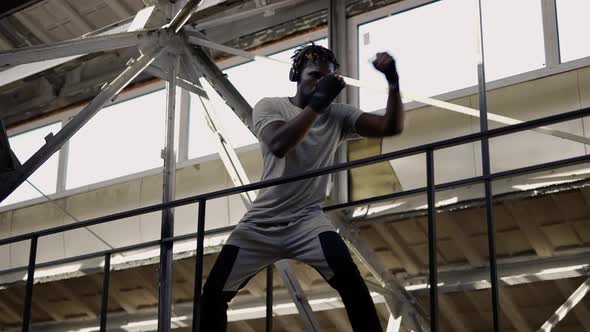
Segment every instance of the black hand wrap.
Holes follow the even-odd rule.
[[[399,82],[399,78],[396,67],[395,61],[393,59],[387,66],[383,71],[387,80],[391,87],[392,86],[398,86]]]
[[[345,87],[345,83],[338,77],[332,74],[323,77],[319,80],[317,84],[314,92],[310,99],[309,106],[315,111],[319,113],[323,112],[330,104],[341,91]]]

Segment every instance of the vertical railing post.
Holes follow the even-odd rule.
[[[428,243],[429,265],[430,303],[430,313],[431,331],[435,332],[439,331],[438,306],[437,255],[436,219],[435,190],[434,167],[434,154],[432,149],[428,149],[426,153],[427,189],[428,217]]]
[[[490,268],[490,276],[493,316],[493,332],[499,332],[499,302],[497,268],[495,242],[495,233],[493,221],[492,189],[491,185],[491,181],[488,177],[490,174],[490,163],[489,140],[486,138],[481,140],[482,164],[482,173],[485,178],[484,185],[486,208],[486,218],[488,237],[488,249]],[[485,71],[485,63],[483,33],[483,24],[481,0],[477,0],[478,36],[478,79],[479,95],[480,117],[480,131],[488,131],[487,108],[487,97]]]
[[[37,234],[31,238],[28,267],[25,298],[24,305],[23,313],[22,332],[28,332],[30,328],[32,299],[33,295],[34,275],[36,262],[36,258],[38,237]]]
[[[192,331],[196,332],[200,331],[200,314],[201,300],[202,278],[203,270],[204,248],[205,215],[206,205],[206,200],[200,200],[198,207],[197,241],[195,264],[194,300],[193,303],[193,322]]]
[[[268,265],[266,269],[266,332],[272,332],[273,316],[272,318],[273,296],[273,269],[272,265]]]
[[[100,332],[106,332],[107,321],[108,303],[109,295],[110,273],[110,269],[111,253],[107,253],[105,256],[103,277],[102,292],[101,308],[100,317]]]

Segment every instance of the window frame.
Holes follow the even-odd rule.
[[[565,72],[590,66],[590,56],[562,63],[559,54],[559,43],[555,0],[541,0],[543,34],[545,57],[545,67],[496,80],[486,82],[487,91],[517,84]],[[349,63],[351,77],[359,78],[358,53],[359,49],[358,40],[358,27],[364,24],[427,5],[442,0],[405,0],[371,11],[351,17],[347,21],[347,28],[349,49],[352,50]],[[432,98],[444,101],[452,100],[473,95],[479,92],[478,84],[434,96]],[[355,106],[360,107],[359,89],[350,89],[350,102]],[[404,104],[405,111],[410,111],[425,106],[420,103],[412,101]],[[372,112],[382,113],[384,108]]]

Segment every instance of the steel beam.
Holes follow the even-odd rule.
[[[128,31],[135,31],[145,29],[148,25],[155,14],[157,14],[156,7],[154,6],[150,6],[142,9],[136,14],[131,23],[129,27]]]
[[[190,111],[191,99],[189,91],[179,84],[179,87],[181,87],[181,92],[179,110],[179,117],[180,115],[179,124],[178,163],[182,163],[188,160],[188,151],[190,132],[189,134],[190,120]],[[177,78],[177,82],[179,81]]]
[[[524,257],[511,261],[503,260],[498,265],[498,273],[499,283],[503,286],[508,286],[534,282],[572,278],[587,275],[590,271],[590,252],[565,255],[550,258]],[[487,266],[474,268],[467,266],[453,267],[453,270],[441,271],[438,278],[440,291],[445,293],[449,292],[473,290],[490,288],[489,275],[489,269]],[[426,291],[427,281],[427,277],[423,276],[412,277],[406,278],[404,285],[413,291],[419,292]]]
[[[280,260],[274,264],[283,280],[284,284],[292,298],[293,302],[296,306],[300,316],[304,323],[308,331],[318,332],[321,331],[320,326],[314,314],[311,306],[308,301],[307,297],[302,289],[294,271],[291,265],[285,260]]]
[[[114,34],[89,37],[65,41],[46,45],[34,46],[9,50],[0,52],[0,67],[5,67],[66,57],[86,54],[94,52],[107,51],[150,43],[167,36],[167,33],[160,30],[141,30],[139,31],[125,32]]]
[[[176,33],[182,28],[192,15],[196,11],[198,6],[204,1],[202,0],[188,0],[177,13],[175,17],[172,20],[169,25],[169,29],[170,29]]]
[[[339,73],[343,75],[348,75],[348,58],[346,55],[347,31],[346,24],[346,1],[330,0],[328,10],[328,35],[329,47],[334,53],[337,59],[347,59],[340,63]],[[341,172],[337,172],[332,175],[333,186],[332,195],[334,199],[337,203],[346,203],[348,200],[349,186],[348,180],[349,170]],[[348,143],[345,141],[340,144],[336,151],[334,163],[344,163],[348,161]],[[349,88],[345,88],[343,92],[338,95],[334,102],[343,103],[348,103],[348,93]]]
[[[367,268],[380,284],[382,288],[382,293],[385,297],[387,305],[389,310],[395,317],[404,316],[403,321],[404,326],[408,329],[418,331],[429,331],[429,321],[426,315],[413,296],[408,293],[404,288],[401,281],[385,268],[381,262],[358,235],[356,230],[350,228],[348,219],[340,213],[333,213],[330,215],[333,223],[337,228],[342,237],[349,243],[351,249],[362,261]]]
[[[16,170],[21,165],[18,159],[10,147],[10,145],[4,123],[0,118],[0,173],[3,173]]]
[[[573,312],[582,327],[583,332],[590,332],[590,311],[587,305],[583,303],[579,303],[579,305],[577,305],[573,308]],[[576,284],[575,285],[576,279],[566,279],[564,280],[560,280],[555,282],[555,286],[558,288],[560,293],[565,297],[569,297],[575,290]]]
[[[228,141],[225,138],[221,130],[220,121],[216,116],[214,112],[213,106],[207,96],[200,98],[203,108],[202,114],[205,119],[208,126],[210,128],[216,139],[218,153],[234,186],[242,186],[250,183],[250,182],[243,168],[235,151]],[[240,194],[240,196],[247,209],[255,199],[256,195],[255,192],[245,192]]]
[[[253,132],[252,123],[252,108],[245,99],[210,58],[204,51],[199,48],[192,48],[185,45],[185,51],[189,56],[188,63],[195,73],[203,75],[209,82],[214,89],[219,93],[226,103],[236,114],[241,121]]]
[[[180,58],[173,55],[166,84],[167,98],[167,103],[165,127],[165,146],[162,152],[162,158],[164,159],[163,176],[163,195],[162,202],[167,203],[175,199],[176,161],[176,154],[174,150],[175,117],[176,99],[176,79],[180,64]],[[171,318],[173,270],[173,242],[169,242],[160,244],[159,296],[158,305],[158,331],[170,331],[171,327]],[[162,210],[161,235],[161,239],[169,238],[174,236],[174,208]]]
[[[16,175],[6,180],[0,187],[0,200],[1,202],[21,184],[48,159],[85,124],[98,112],[105,103],[117,96],[118,93],[148,66],[161,52],[163,48],[157,47],[151,51],[141,55],[137,60],[130,61],[128,67],[116,78],[110,83],[105,85],[100,93],[65,126],[57,134],[46,137],[46,143],[23,164]]]
[[[30,76],[60,65],[85,55],[85,54],[79,55],[33,63],[12,67],[4,70],[0,76],[0,87],[5,85]],[[110,35],[126,31],[129,26],[129,22],[119,22],[84,35],[87,37],[102,35]]]
[[[399,332],[401,327],[401,323],[402,317],[395,318],[393,315],[390,315],[388,321],[387,327],[386,328],[386,332]]]
[[[563,305],[559,307],[556,311],[541,327],[537,332],[547,332],[552,330],[567,314],[571,310],[580,302],[590,289],[590,277],[576,289]]]
[[[184,78],[183,73],[179,73],[179,76],[177,76],[177,85],[181,88],[201,97],[206,97],[206,92],[202,88],[196,85],[189,80]],[[146,72],[147,72],[154,76],[163,80],[166,80],[167,72],[156,65],[153,64],[146,68]]]
[[[559,41],[557,17],[556,0],[541,0],[543,26],[545,57],[545,63],[547,67],[554,67],[560,64],[560,56]]]
[[[140,311],[130,314],[122,311],[109,313],[109,331],[124,331],[129,332],[156,331],[157,325],[152,308],[145,308]],[[228,312],[228,322],[234,322],[264,318],[266,313],[265,297],[246,296],[237,298],[231,303]],[[52,332],[75,331],[97,331],[98,327],[95,321],[82,320],[74,318],[60,322],[41,322],[33,324],[34,331]],[[344,307],[343,302],[337,299],[338,293],[327,286],[308,294],[315,311],[330,312]],[[296,310],[293,305],[291,297],[286,292],[274,295],[273,302],[275,307],[274,312],[275,317],[279,317],[296,314]],[[191,325],[193,303],[189,301],[176,304],[175,309],[176,316],[172,318],[174,327],[186,327]],[[381,295],[374,295],[373,300],[377,303],[383,303],[384,299]],[[13,328],[2,332],[16,332]]]

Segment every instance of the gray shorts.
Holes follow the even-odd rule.
[[[327,280],[331,279],[334,274],[328,265],[318,235],[325,232],[335,232],[335,229],[324,214],[320,213],[305,217],[285,225],[270,226],[266,225],[258,225],[252,222],[240,222],[227,240],[226,245],[237,246],[239,250],[223,287],[223,291],[236,291],[246,283],[250,278],[270,264],[282,259],[294,259],[310,265],[314,268]]]

